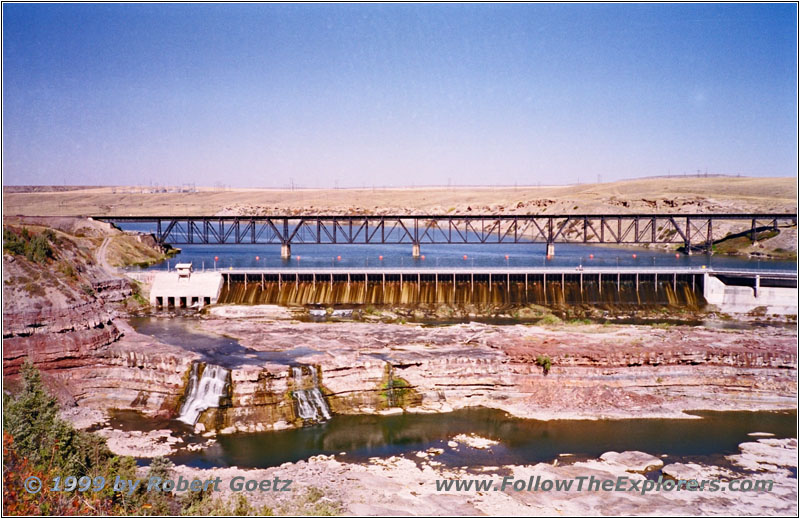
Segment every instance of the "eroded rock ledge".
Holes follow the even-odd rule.
[[[205,330],[237,337],[243,345],[256,351],[287,350],[303,345],[315,352],[295,358],[293,362],[316,367],[326,399],[334,413],[350,414],[387,412],[398,407],[408,412],[439,412],[470,406],[500,408],[520,417],[544,419],[581,418],[676,417],[691,409],[737,410],[793,408],[796,391],[796,340],[793,330],[766,329],[741,332],[684,327],[667,328],[593,325],[555,329],[526,326],[473,325],[432,328],[396,325],[351,323],[329,324],[238,321],[215,319],[201,321]],[[232,365],[232,397],[228,406],[209,410],[200,417],[205,428],[223,432],[267,430],[301,425],[294,409],[288,365],[243,361]],[[390,376],[395,390],[402,398],[389,398]],[[546,375],[541,359],[550,358],[551,366]]]
[[[434,328],[376,323],[308,323],[245,319],[198,319],[198,326],[205,331],[238,337],[242,345],[254,352],[287,351],[303,345],[305,354],[283,362],[264,362],[255,355],[211,361],[191,351],[192,345],[170,346],[136,333],[123,320],[114,319],[111,325],[63,334],[64,340],[52,341],[60,334],[47,334],[41,343],[33,336],[4,340],[6,369],[22,361],[32,347],[46,376],[64,390],[74,402],[97,409],[135,409],[151,415],[176,417],[185,393],[192,361],[219,363],[231,370],[230,398],[199,416],[203,429],[220,433],[268,430],[302,426],[292,394],[294,388],[289,364],[308,366],[316,372],[320,388],[333,413],[442,412],[469,406],[499,408],[519,417],[543,419],[677,417],[691,409],[748,410],[794,408],[796,391],[796,337],[793,329],[773,328],[733,331],[686,327],[611,326],[589,325],[559,327],[464,325]],[[546,374],[544,359],[551,361]]]

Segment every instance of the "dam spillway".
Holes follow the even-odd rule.
[[[222,271],[223,281],[218,302],[222,304],[261,304],[306,305],[349,304],[396,305],[435,304],[462,305],[500,304],[520,305],[535,304],[552,306],[585,304],[592,305],[669,305],[696,308],[705,304],[703,296],[705,271],[698,269],[572,269],[568,270],[509,268],[505,269],[449,269],[445,270],[369,269],[344,270],[338,269],[256,270]]]

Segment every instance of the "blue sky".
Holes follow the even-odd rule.
[[[8,184],[222,184],[245,187],[309,186],[555,184],[701,172],[766,176],[797,175],[797,32],[795,4],[404,4],[3,4],[3,183]]]

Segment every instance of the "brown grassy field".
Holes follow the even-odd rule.
[[[4,215],[183,215],[324,214],[556,214],[644,213],[771,212],[797,212],[797,178],[699,177],[645,179],[608,183],[542,187],[484,187],[377,189],[304,189],[300,190],[199,188],[196,193],[146,193],[140,189],[102,187],[55,191],[19,192],[18,188],[4,188]]]

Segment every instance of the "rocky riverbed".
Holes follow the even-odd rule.
[[[718,464],[695,464],[690,476],[699,482],[717,480],[720,490],[712,492],[707,482],[703,491],[653,489],[643,494],[641,490],[647,480],[678,481],[686,475],[677,464],[665,467],[659,458],[643,452],[606,453],[599,458],[584,461],[486,467],[482,470],[446,467],[436,461],[437,452],[422,452],[420,456],[374,458],[368,463],[346,463],[333,456],[319,456],[269,469],[241,469],[236,467],[197,469],[181,465],[174,468],[174,477],[206,479],[220,478],[219,496],[231,496],[230,481],[237,476],[246,480],[292,480],[287,492],[244,492],[251,502],[270,507],[277,513],[301,514],[324,508],[335,512],[356,515],[486,515],[509,516],[566,515],[701,515],[797,515],[797,439],[761,439],[740,445],[741,452]],[[617,481],[620,476],[637,483],[639,491],[597,491],[577,490],[578,477]],[[491,490],[437,490],[436,480],[491,481]],[[728,489],[729,482],[744,478],[757,481],[772,481],[772,490],[739,492]],[[531,477],[543,480],[574,480],[571,490],[527,490]],[[500,490],[504,477],[525,482],[526,489],[517,492],[510,484]]]
[[[190,329],[232,338],[235,348],[220,354],[199,350],[190,337],[163,341],[136,332],[126,321],[136,285],[127,282],[114,284],[122,276],[101,267],[91,249],[116,231],[74,219],[60,223],[49,239],[52,257],[39,264],[19,254],[4,255],[3,374],[12,387],[22,361],[29,359],[42,371],[44,380],[64,404],[99,409],[134,409],[150,415],[176,418],[187,394],[193,363],[218,364],[231,372],[218,406],[201,412],[199,421],[206,431],[224,433],[304,426],[293,391],[319,393],[334,414],[402,412],[441,412],[465,407],[480,406],[504,410],[516,416],[541,419],[570,418],[675,417],[690,409],[741,410],[796,408],[797,330],[778,326],[731,330],[689,326],[604,325],[559,323],[551,326],[467,324],[437,327],[385,322],[297,322],[284,307],[215,307],[208,315],[188,320]]]

